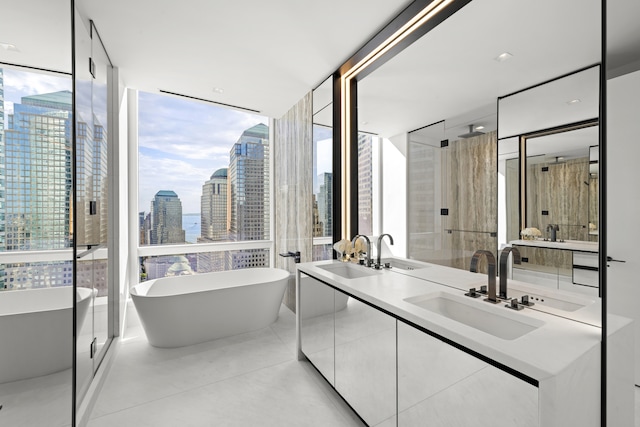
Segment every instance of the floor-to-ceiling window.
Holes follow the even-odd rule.
[[[266,266],[270,266],[270,233],[271,154],[268,118],[257,114],[172,96],[140,92],[138,104],[138,218],[140,254],[140,280],[146,280],[166,276]]]
[[[2,65],[0,69],[0,305],[3,309],[0,319],[0,392],[2,409],[0,424],[13,425],[44,425],[46,419],[62,426],[71,421],[72,360],[72,297],[73,293],[71,211],[72,100],[72,80],[70,75]],[[44,412],[38,402],[51,401]]]

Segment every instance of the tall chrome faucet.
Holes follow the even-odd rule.
[[[484,300],[495,304],[499,302],[499,301],[496,295],[496,261],[493,253],[487,250],[477,250],[473,255],[471,259],[470,271],[476,273],[478,272],[478,263],[483,254],[486,257],[488,265],[488,287],[487,298]]]
[[[518,249],[514,247],[505,247],[500,254],[499,263],[499,297],[503,299],[507,299],[507,271],[509,254],[512,253],[513,255],[513,263],[517,264],[521,264],[521,255]]]
[[[379,269],[381,265],[381,257],[382,241],[384,236],[388,236],[391,245],[394,245],[393,237],[389,234],[384,233],[386,234],[382,234],[378,237],[377,244],[377,257],[375,266],[378,270]]]
[[[355,245],[358,238],[364,238],[366,242],[367,246],[366,257],[366,265],[367,267],[371,267],[372,263],[371,254],[371,244],[370,240],[367,236],[363,235],[357,235],[352,238],[352,245],[355,249]]]

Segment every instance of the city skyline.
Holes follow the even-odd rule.
[[[145,210],[153,196],[158,190],[171,190],[176,192],[182,200],[184,213],[200,213],[201,184],[207,181],[213,172],[221,168],[229,168],[229,152],[244,131],[260,123],[268,124],[267,117],[234,110],[210,104],[144,92],[139,92],[139,157],[138,162],[140,166],[138,201],[139,210]]]

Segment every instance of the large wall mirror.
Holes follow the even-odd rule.
[[[517,2],[506,0],[473,0],[400,52],[357,77],[357,118],[350,117],[350,126],[356,123],[359,135],[370,135],[378,140],[378,163],[371,156],[371,180],[377,188],[378,212],[374,201],[374,234],[391,233],[396,244],[389,248],[395,255],[468,271],[475,250],[487,250],[497,256],[507,246],[521,248],[524,268],[511,270],[509,278],[533,289],[552,288],[562,304],[546,312],[573,320],[577,332],[586,323],[598,327],[602,325],[598,286],[598,186],[597,158],[599,127],[601,40],[601,1]],[[521,231],[528,227],[549,230],[548,243],[541,234],[539,243],[562,245],[557,256],[537,253],[543,249],[527,246],[534,240],[521,239]],[[448,282],[434,274],[430,280],[466,290],[466,283]],[[364,179],[358,135],[358,188]],[[549,93],[562,101],[555,109],[547,108]],[[411,394],[406,383],[398,381],[398,395]],[[569,89],[562,94],[557,85],[568,82]],[[400,349],[398,359],[407,355]]]
[[[504,247],[520,239],[522,199],[528,189],[529,209],[536,214],[538,228],[546,232],[547,224],[558,225],[555,240],[578,241],[597,246],[597,175],[589,171],[592,160],[589,155],[598,144],[599,66],[601,51],[601,4],[598,0],[521,4],[500,0],[474,0],[392,58],[357,80],[357,131],[378,137],[380,164],[373,164],[372,181],[379,187],[380,211],[378,217],[379,233],[391,233],[397,242],[391,249],[396,255],[467,270],[473,253],[480,248],[496,254]],[[544,279],[532,278],[529,283],[559,288],[559,270],[571,285],[584,282],[583,274],[594,277],[593,266],[583,265],[589,269],[573,269],[573,259],[565,254],[565,261],[541,268],[553,270]],[[558,176],[542,175],[538,183],[531,175],[528,187],[521,189],[521,159],[526,159],[533,174],[535,162],[548,162],[535,167],[553,169]],[[545,108],[545,93],[562,100],[557,109]],[[575,288],[597,298],[597,274],[595,270],[596,287]],[[557,208],[542,200],[551,192],[556,194]],[[523,264],[531,269],[539,259],[533,253]],[[569,177],[568,170],[581,169],[582,174]],[[527,139],[526,149],[521,157],[521,139]],[[581,217],[574,217],[573,210],[579,206]],[[569,86],[563,93],[557,87],[562,84]],[[407,195],[400,203],[398,193]],[[554,188],[550,191],[542,188],[546,185]],[[577,129],[563,128],[575,124]],[[552,129],[554,134],[541,134]],[[530,110],[517,109],[526,105]],[[575,10],[581,10],[577,20]],[[472,31],[482,25],[482,31]]]

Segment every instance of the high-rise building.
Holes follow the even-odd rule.
[[[5,184],[5,169],[4,152],[5,148],[4,141],[4,84],[3,69],[0,67],[0,250],[5,251],[5,193],[6,189]],[[0,264],[0,289],[3,289],[6,281],[5,276],[6,274],[4,266]]]
[[[106,241],[106,229],[102,229],[96,224],[105,223],[107,190],[106,183],[106,133],[96,118],[89,124],[79,116],[77,122],[77,158],[76,181],[79,200],[74,208],[71,204],[72,178],[72,92],[62,91],[21,97],[21,103],[15,103],[4,126],[3,73],[0,69],[0,130],[0,237],[2,250],[50,250],[70,247],[74,238],[80,244],[94,244]],[[73,282],[71,261],[55,263],[15,263],[6,265],[0,277],[0,288],[13,289],[27,287],[71,286]],[[80,284],[88,267],[91,279],[87,285],[106,291],[106,269],[91,263],[78,262],[77,272]],[[76,208],[76,234],[74,237],[72,215]],[[94,274],[102,269],[105,274]]]
[[[229,239],[228,226],[228,210],[229,206],[228,193],[228,168],[222,168],[215,171],[211,176],[209,180],[204,183],[202,187],[201,206],[201,234],[198,239],[198,243],[203,243],[219,241],[225,241]],[[197,272],[208,272],[226,270],[228,267],[226,262],[227,258],[224,252],[212,252],[208,253],[199,253],[197,257]]]
[[[6,200],[4,206],[5,230],[5,250],[61,249],[70,246],[71,232],[71,216],[70,199],[72,186],[71,167],[71,128],[72,124],[71,91],[63,91],[54,93],[22,97],[22,104],[14,103],[13,113],[8,115],[8,125],[4,132],[4,181]],[[23,171],[32,171],[28,175]]]
[[[316,198],[316,194],[313,194],[312,197],[312,237],[319,237],[324,236],[323,224],[320,220],[319,210],[318,205]]]
[[[151,244],[185,243],[185,232],[182,228],[182,204],[177,194],[174,191],[162,190],[157,192],[151,203],[151,217],[152,221],[151,238]]]
[[[331,173],[323,173],[318,176],[319,188],[317,199],[319,220],[323,225],[323,233],[319,236],[315,236],[313,237],[332,236],[333,231],[332,222],[332,194],[333,182]]]
[[[269,127],[261,123],[244,131],[232,148],[230,154],[230,163],[228,175],[230,189],[229,194],[230,215],[229,222],[230,239],[236,241],[269,239]],[[268,265],[268,252],[263,250],[244,250],[230,253],[231,269],[264,266]]]
[[[202,187],[201,206],[201,241],[224,241],[228,239],[228,229],[227,212],[228,204],[227,185],[228,179],[227,168],[222,168],[215,171],[211,176],[209,180],[204,183]]]
[[[372,164],[373,158],[372,159],[373,150],[372,146],[373,140],[372,136],[367,134],[359,134],[358,139],[358,234],[373,235],[373,220],[372,216],[373,212],[372,184],[373,184]]]

